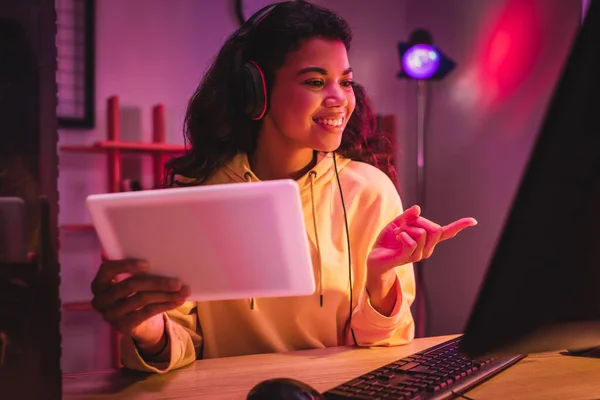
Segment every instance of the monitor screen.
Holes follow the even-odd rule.
[[[521,354],[564,349],[578,349],[600,346],[600,100],[600,2],[596,0],[591,3],[586,17],[573,45],[555,90],[522,179],[473,309],[465,328],[461,351],[472,357]]]

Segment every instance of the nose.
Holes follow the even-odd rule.
[[[327,93],[323,104],[327,107],[343,107],[347,106],[348,102],[348,95],[347,91],[344,91],[339,85],[335,84],[330,86],[326,93]]]

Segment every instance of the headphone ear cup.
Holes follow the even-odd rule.
[[[249,117],[254,120],[259,120],[263,118],[267,110],[267,103],[266,84],[263,73],[259,66],[253,61],[248,61],[244,66],[242,70],[242,85],[244,110]]]

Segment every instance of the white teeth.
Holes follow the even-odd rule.
[[[320,124],[332,126],[337,127],[342,125],[344,120],[344,118],[334,119],[328,119],[320,118],[318,119],[314,119],[314,121]]]

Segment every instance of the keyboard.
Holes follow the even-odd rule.
[[[458,396],[487,379],[507,368],[526,356],[522,355],[512,357],[492,358],[480,360],[474,360],[459,354],[458,347],[461,337],[457,337],[386,365],[342,384],[324,393],[325,399],[358,399],[365,400],[384,399],[388,400],[407,399],[446,399]]]

